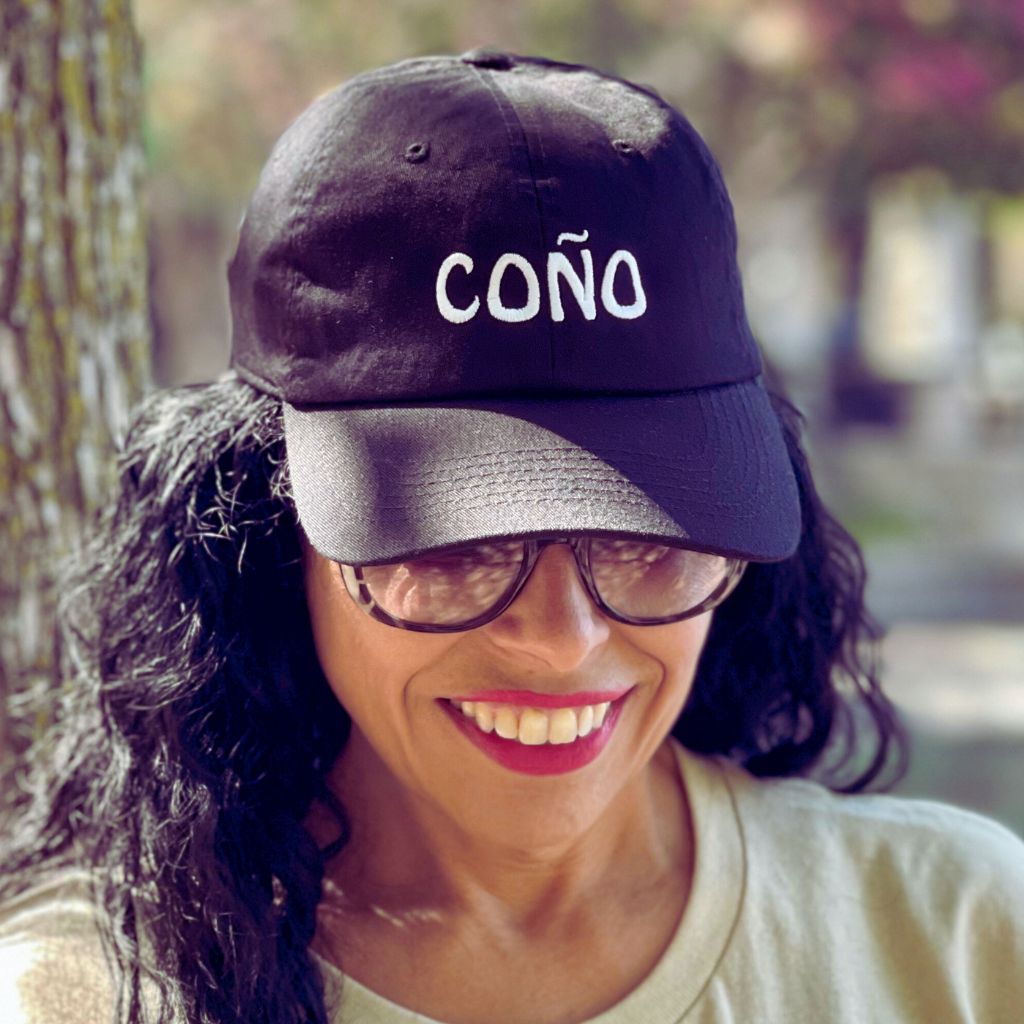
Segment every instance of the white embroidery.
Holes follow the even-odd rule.
[[[490,276],[487,299],[488,310],[496,320],[508,322],[521,322],[529,320],[536,316],[540,308],[540,284],[535,272],[526,258],[516,253],[504,253],[496,262]],[[514,266],[522,273],[527,285],[527,303],[521,307],[507,307],[503,305],[500,295],[500,287],[505,271],[510,266]]]
[[[480,307],[480,299],[476,295],[470,305],[464,308],[457,307],[452,304],[447,294],[447,279],[452,270],[457,266],[463,268],[467,275],[472,272],[474,265],[473,259],[464,253],[456,252],[446,257],[439,270],[436,282],[436,300],[438,309],[447,320],[453,323],[464,323],[472,319]]]
[[[507,251],[497,259],[490,273],[486,300],[488,312],[496,320],[513,323],[529,321],[538,315],[541,306],[540,281],[531,263],[521,254]],[[581,249],[579,253],[583,269],[582,277],[564,252],[549,252],[547,256],[546,277],[552,322],[563,322],[566,316],[562,300],[562,282],[567,283],[585,319],[590,322],[596,319],[595,272],[591,249]],[[647,300],[636,258],[628,250],[618,249],[610,257],[603,271],[600,294],[601,303],[606,312],[619,319],[637,319],[647,311]],[[435,288],[437,308],[445,319],[458,325],[474,319],[481,306],[480,296],[476,293],[467,307],[454,306],[447,292],[448,277],[457,266],[470,276],[474,269],[474,260],[466,253],[456,252],[446,257],[439,268]],[[526,301],[522,307],[506,307],[501,300],[501,286],[505,273],[512,266],[521,273],[526,285]],[[615,296],[615,279],[619,266],[624,264],[628,270],[633,291],[633,301],[624,305]],[[585,230],[579,233],[563,232],[556,237],[558,247],[568,241],[582,244],[589,239],[589,231]]]
[[[584,269],[584,277],[582,281],[565,254],[558,252],[548,253],[547,278],[552,320],[556,322],[564,321],[565,314],[561,299],[560,278],[565,278],[586,320],[590,321],[596,318],[593,258],[590,249],[582,249],[581,253]],[[589,235],[588,230],[578,234],[563,232],[558,236],[557,244],[561,245],[564,239],[581,243],[586,241]]]
[[[628,250],[620,249],[613,253],[606,266],[603,277],[601,291],[602,304],[609,313],[621,319],[634,319],[643,315],[647,307],[647,302],[640,277],[639,269],[634,256]],[[625,263],[630,271],[634,293],[634,300],[628,307],[619,304],[614,294],[614,280],[616,271],[620,263]]]

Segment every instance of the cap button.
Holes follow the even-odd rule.
[[[512,55],[505,52],[480,46],[461,55],[460,59],[464,62],[478,67],[496,70],[509,70],[514,64],[514,59]]]

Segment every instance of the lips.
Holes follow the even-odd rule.
[[[579,769],[595,760],[609,741],[630,688],[613,691],[590,691],[564,695],[540,694],[524,691],[492,691],[438,702],[458,730],[484,753],[507,769],[525,774],[540,775],[559,774]]]

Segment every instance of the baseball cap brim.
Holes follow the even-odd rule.
[[[802,529],[798,491],[779,421],[759,380],[662,395],[537,398],[306,408],[283,405],[289,471],[300,522],[312,546],[325,557],[353,565],[392,561],[427,550],[496,537],[585,530],[623,533],[684,542],[695,547],[753,561],[779,561],[795,553]]]

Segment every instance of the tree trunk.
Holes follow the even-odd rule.
[[[143,163],[140,121],[140,48],[127,0],[0,0],[0,707],[36,680],[56,680],[57,668],[53,622],[57,563],[72,547],[109,483],[113,441],[147,380],[150,349],[145,236],[140,197]],[[4,714],[0,719],[0,755],[20,744]]]

